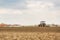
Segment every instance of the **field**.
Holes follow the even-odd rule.
[[[58,27],[22,27],[18,28],[14,27],[16,28],[0,28],[0,40],[60,40],[60,28]]]

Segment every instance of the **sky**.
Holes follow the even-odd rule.
[[[60,0],[0,0],[0,23],[12,24],[16,24],[27,25],[32,25],[39,24],[41,20],[42,21],[46,21],[47,24],[60,24]]]

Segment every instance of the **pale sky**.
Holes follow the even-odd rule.
[[[16,24],[27,25],[33,25],[41,23],[39,22],[42,21],[46,21],[46,23],[51,24],[60,24],[60,0],[0,0],[0,23],[12,24]]]

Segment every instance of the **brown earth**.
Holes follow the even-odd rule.
[[[14,27],[16,28],[10,27],[12,28],[7,27],[3,28],[4,27],[0,28],[0,40],[60,40],[60,27]]]

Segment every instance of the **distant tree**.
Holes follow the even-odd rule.
[[[4,27],[8,25],[6,24],[2,23],[1,22],[0,27]]]

